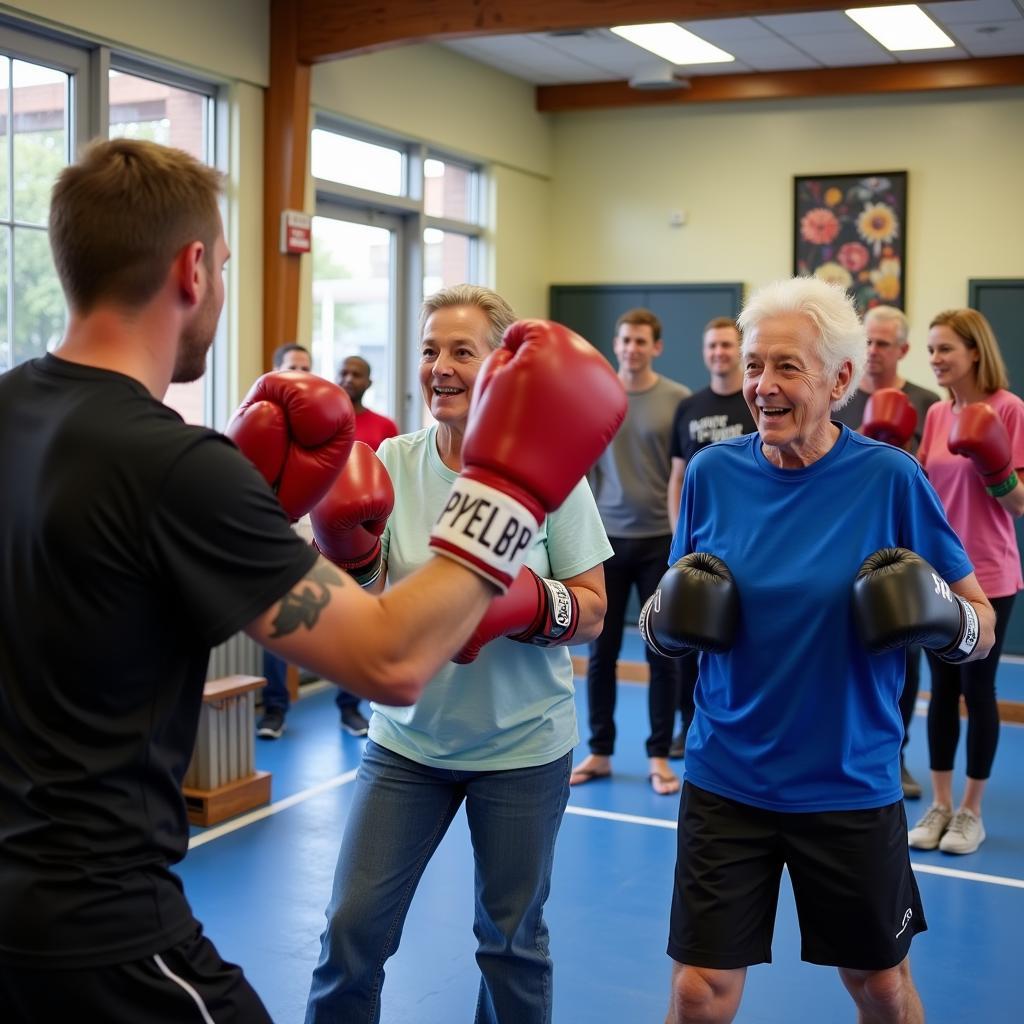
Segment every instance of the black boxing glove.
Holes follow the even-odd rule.
[[[664,574],[657,588],[641,610],[639,625],[642,636],[650,649],[661,655],[677,658],[697,650],[718,653],[728,650],[734,642],[739,616],[739,600],[737,588],[730,571],[722,560],[711,554],[695,552],[684,556]]]
[[[961,662],[972,654],[979,641],[980,633],[977,613],[970,603],[952,592],[949,586],[922,557],[904,548],[883,548],[867,558],[858,571],[853,588],[854,612],[860,634],[866,647],[873,653],[917,643],[935,652],[938,657],[949,662]]]

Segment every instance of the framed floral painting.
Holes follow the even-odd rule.
[[[847,289],[861,314],[877,304],[905,308],[907,172],[899,171],[858,174],[802,176],[795,177],[794,230],[794,274],[837,282]]]

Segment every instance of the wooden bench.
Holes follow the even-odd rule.
[[[207,826],[268,803],[271,795],[271,773],[254,769],[255,695],[265,684],[265,678],[249,675],[233,675],[206,681],[196,743],[192,759],[184,780],[183,790],[190,822],[197,825]]]

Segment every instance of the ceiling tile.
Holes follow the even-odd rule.
[[[923,4],[923,8],[939,22],[948,25],[984,22],[1004,22],[1017,19],[1024,20],[1024,16],[1014,0],[960,0],[960,2],[950,2]]]
[[[755,52],[745,57],[745,62],[758,71],[775,71],[813,69],[822,67],[821,63],[780,40],[779,45],[771,47],[765,46],[759,46]]]
[[[687,30],[716,45],[728,49],[728,43],[734,40],[762,40],[775,38],[775,34],[754,18],[737,18],[733,19],[715,19],[678,22]]]
[[[857,33],[862,31],[852,20],[841,11],[761,16],[757,18],[758,22],[784,38],[792,38],[803,35],[815,35],[850,30]]]
[[[639,65],[650,64],[659,58],[605,30],[591,30],[584,34],[575,35],[535,34],[527,37],[556,53],[560,53],[605,72],[614,72],[619,79],[633,74]]]
[[[986,57],[1010,55],[1024,53],[1024,19],[1011,22],[1005,22],[970,24],[958,24],[953,30],[957,39],[961,45],[972,57]],[[994,33],[988,29],[997,29]]]
[[[503,35],[450,41],[444,45],[474,59],[536,84],[555,84],[559,82],[578,82],[616,79],[623,76],[612,72],[602,73],[599,69],[549,47],[526,35]]]
[[[891,59],[888,51],[865,33],[836,32],[817,34],[806,34],[791,38],[791,43],[802,51],[827,66],[836,61],[847,63],[853,62],[867,64],[879,62],[886,62]]]

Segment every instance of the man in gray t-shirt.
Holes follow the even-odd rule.
[[[905,380],[898,372],[898,365],[909,350],[907,318],[901,310],[890,306],[877,306],[869,310],[863,319],[868,339],[868,356],[865,372],[851,401],[832,417],[855,430],[860,428],[869,396],[880,388],[898,388],[906,394],[917,413],[917,423],[912,437],[905,447],[912,454],[916,453],[922,434],[926,412],[929,406],[940,400],[936,393]],[[907,647],[907,667],[904,687],[900,701],[904,724],[903,750],[907,743],[919,685],[920,647]],[[903,763],[901,749],[901,765],[904,796],[911,799],[920,798],[922,788]]]
[[[671,538],[667,501],[672,423],[678,403],[690,394],[689,388],[656,374],[651,365],[663,349],[660,321],[651,311],[637,308],[624,313],[617,321],[613,347],[619,365],[618,373],[628,395],[629,405],[625,422],[590,474],[590,481],[614,555],[604,566],[607,600],[604,630],[591,645],[587,680],[591,753],[571,772],[570,785],[578,785],[610,774],[615,738],[616,665],[622,641],[624,620],[631,590],[635,585],[641,605],[654,591],[666,568]],[[680,782],[668,763],[679,681],[676,662],[648,650],[650,735],[646,744],[650,765],[650,784],[656,793],[670,795],[679,791]]]

